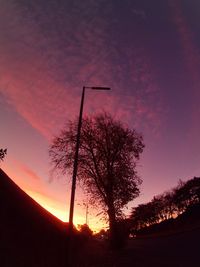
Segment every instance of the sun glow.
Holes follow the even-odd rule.
[[[61,208],[58,203],[56,203],[47,197],[46,197],[40,193],[33,191],[29,190],[25,190],[26,193],[30,196],[43,207],[52,214],[56,216],[58,218],[64,222],[68,221],[67,220],[67,213]],[[61,207],[61,203],[60,205]]]
[[[40,180],[31,179],[27,173],[24,173],[24,168],[20,168],[16,163],[12,164],[12,168],[8,167],[6,163],[4,166],[4,170],[13,181],[24,191],[33,199],[49,212],[59,219],[64,222],[68,222],[69,216],[69,207],[67,207],[67,203],[64,203],[55,199],[55,197],[46,194],[40,191],[40,190],[44,191],[44,188],[42,184],[40,184]],[[107,224],[98,217],[96,215],[97,212],[91,209],[89,210],[88,223],[89,227],[95,232],[99,232],[102,228],[105,229],[107,228]],[[74,212],[74,224],[77,228],[79,224],[81,225],[86,223],[86,214],[85,207],[81,205],[76,205]],[[29,181],[29,183],[26,182]]]
[[[29,190],[25,190],[26,193],[30,196],[43,207],[48,211],[59,219],[64,222],[68,222],[69,213],[68,210],[68,208],[66,212],[64,207],[63,205],[63,208],[61,203],[57,203],[50,199],[37,192]],[[94,216],[89,218],[89,223],[88,221],[89,226],[94,232],[98,232],[99,231],[103,228],[105,229],[107,225],[105,223]],[[74,217],[74,224],[77,228],[78,226],[86,223],[86,219],[85,216],[84,216],[79,213],[83,213],[84,211],[80,209]]]

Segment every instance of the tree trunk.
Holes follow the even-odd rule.
[[[118,246],[118,233],[116,217],[114,204],[111,200],[108,205],[108,214],[109,220],[110,236],[110,243],[113,248],[117,248],[115,247]]]

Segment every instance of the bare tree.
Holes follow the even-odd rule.
[[[90,197],[100,204],[103,209],[108,215],[111,238],[112,241],[117,235],[117,221],[122,215],[122,208],[130,201],[137,197],[140,191],[138,187],[141,183],[141,179],[137,176],[136,165],[143,150],[144,146],[142,136],[135,131],[127,128],[119,121],[113,119],[109,114],[104,113],[96,116],[83,119],[82,125],[78,167],[78,178],[82,182]],[[68,169],[72,171],[74,155],[77,130],[77,121],[70,121],[58,137],[54,138],[49,151],[51,161],[55,169],[60,170],[64,175]]]
[[[0,149],[0,161],[3,161],[5,157],[5,156],[7,153],[7,149]]]

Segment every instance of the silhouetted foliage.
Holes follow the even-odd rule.
[[[107,240],[108,238],[108,231],[104,229],[101,229],[99,232],[94,235],[94,237],[98,240]]]
[[[187,208],[195,204],[200,203],[200,177],[194,177],[194,178],[185,182],[180,181],[180,182],[177,188],[175,188],[174,193],[174,201],[177,207],[177,212],[180,213],[184,212]]]
[[[111,240],[117,236],[117,221],[122,215],[122,208],[130,201],[137,197],[140,191],[138,187],[141,183],[141,180],[138,176],[136,170],[136,164],[144,147],[142,136],[135,131],[127,128],[119,121],[115,120],[109,115],[104,113],[96,116],[83,119],[82,125],[80,145],[79,155],[78,178],[82,182],[90,197],[99,203],[108,216],[110,229]],[[53,166],[64,174],[68,169],[72,171],[77,131],[77,121],[70,121],[58,137],[54,138],[51,146],[49,152]]]
[[[181,214],[191,207],[200,203],[200,177],[195,177],[185,182],[180,180],[178,186],[169,191],[162,194],[153,198],[150,202],[143,204],[138,205],[138,207],[132,208],[132,212],[130,217],[132,221],[132,230],[133,232],[151,225],[159,223],[163,221],[171,219]]]
[[[5,157],[5,156],[7,153],[7,149],[0,149],[0,161],[3,161]]]
[[[87,224],[82,224],[84,225],[78,225],[78,229],[80,233],[86,237],[91,237],[93,235],[93,231],[91,230]]]
[[[173,218],[176,213],[177,215],[177,210],[176,206],[174,202],[174,191],[172,188],[172,191],[165,192],[165,193],[161,195],[162,201],[162,207],[163,205],[162,214],[162,220],[167,220]]]

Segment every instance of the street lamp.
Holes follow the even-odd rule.
[[[70,206],[69,221],[69,229],[71,233],[73,230],[73,219],[74,207],[75,195],[76,183],[76,179],[78,167],[78,154],[80,143],[80,138],[82,121],[83,107],[84,103],[85,89],[100,90],[110,90],[110,88],[106,87],[88,87],[84,86],[82,91],[82,95],[80,109],[78,125],[77,134],[76,145],[74,158],[73,171],[72,181],[71,196]]]

